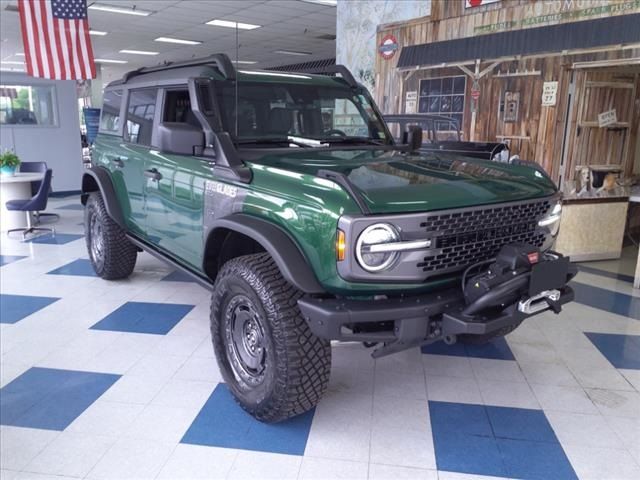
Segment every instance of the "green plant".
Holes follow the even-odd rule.
[[[13,152],[7,149],[4,153],[0,153],[0,167],[16,167],[20,164],[20,160],[18,156]]]

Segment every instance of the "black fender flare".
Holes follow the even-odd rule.
[[[89,194],[94,191],[100,191],[102,197],[108,214],[120,227],[126,228],[124,217],[122,213],[109,172],[103,167],[86,168],[82,178],[81,197],[82,204],[85,205]]]
[[[269,221],[246,214],[239,213],[214,220],[210,225],[207,232],[205,245],[208,246],[209,240],[218,228],[234,231],[250,237],[261,245],[275,261],[285,279],[301,291],[308,294],[318,294],[325,293],[325,289],[320,284],[307,260],[296,243],[283,229]]]

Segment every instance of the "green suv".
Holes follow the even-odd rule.
[[[363,342],[378,357],[436,341],[484,342],[510,332],[529,316],[551,309],[557,313],[574,295],[567,283],[575,273],[567,258],[550,250],[559,226],[561,203],[555,184],[540,170],[463,157],[453,152],[419,152],[423,133],[417,126],[404,133],[401,145],[395,142],[368,92],[341,65],[318,72],[237,71],[226,55],[220,54],[201,59],[136,70],[106,86],[99,133],[82,184],[87,249],[96,274],[111,281],[131,275],[139,252],[144,250],[181,270],[212,291],[210,318],[213,345],[221,373],[239,404],[260,421],[280,421],[313,408],[327,388],[331,365],[331,340]]]

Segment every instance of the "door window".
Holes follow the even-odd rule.
[[[127,133],[129,142],[149,146],[151,145],[151,141],[153,129],[153,123],[155,112],[155,108],[157,93],[157,89],[146,89],[144,90],[135,90],[130,92],[127,114],[127,123],[126,121]]]

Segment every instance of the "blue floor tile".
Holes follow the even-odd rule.
[[[314,413],[313,410],[283,422],[272,424],[263,423],[255,419],[241,408],[234,400],[226,385],[220,383],[215,389],[183,437],[181,443],[248,450],[295,455],[303,455],[309,434]]]
[[[25,241],[38,244],[52,244],[63,245],[79,239],[84,237],[83,235],[71,234],[58,233],[54,234],[44,234]]]
[[[634,283],[634,277],[631,275],[627,275],[623,274],[600,269],[588,266],[582,265],[578,265],[579,271],[584,271],[584,272],[598,275],[630,283]]]
[[[53,297],[44,297],[17,295],[0,294],[0,323],[13,324],[60,299]]]
[[[491,437],[459,434],[452,430],[436,435],[434,431],[434,445],[437,468],[439,470],[489,476],[506,476],[504,464],[495,438]]]
[[[0,255],[0,266],[3,266],[28,257],[24,256],[4,255]]]
[[[189,275],[181,271],[177,270],[162,278],[162,281],[166,281],[187,282],[195,282],[195,280]]]
[[[497,439],[497,444],[501,454],[507,477],[528,480],[577,480],[577,476],[560,444],[554,443],[537,442],[507,439]]]
[[[56,209],[61,210],[84,210],[84,206],[78,201],[78,203],[69,204],[64,206],[56,207]]]
[[[96,277],[97,275],[94,270],[91,263],[89,259],[77,259],[72,262],[67,264],[48,272],[48,274],[62,275],[85,276]]]
[[[91,327],[91,329],[138,333],[166,335],[178,322],[195,307],[192,305],[161,303],[133,302],[128,302],[123,305]]]
[[[486,406],[487,413],[491,424],[494,436],[498,438],[542,442],[558,443],[558,440],[543,411],[531,409],[514,408]]]
[[[537,410],[429,401],[429,407],[437,466],[441,470],[479,475],[500,476],[535,480],[576,479],[575,474],[543,411]]]
[[[640,321],[640,298],[634,297],[630,295],[621,293],[576,282],[571,282],[570,286],[574,289],[576,302],[587,305],[591,307],[607,311],[635,319]]]
[[[614,367],[624,369],[635,369],[640,370],[640,336],[636,335],[612,334],[585,332],[585,334],[589,339],[607,359]]]
[[[432,344],[421,346],[422,353],[427,354],[449,355],[456,356],[463,356],[475,358],[480,358],[506,360],[516,360],[505,339],[499,338],[483,345],[467,345],[459,342],[452,345],[448,345],[443,342],[437,342]]]
[[[32,367],[0,390],[0,424],[5,425],[52,430],[63,430],[119,379],[120,375]]]

